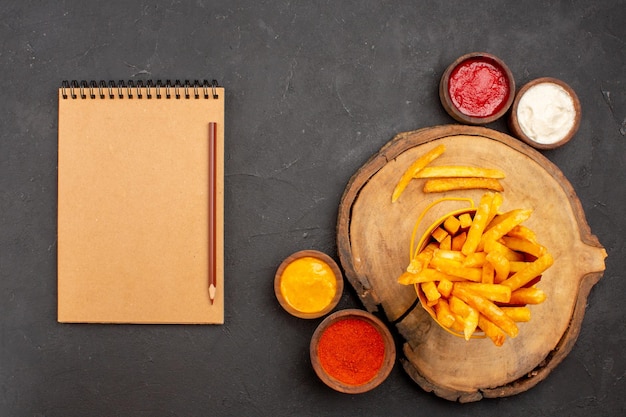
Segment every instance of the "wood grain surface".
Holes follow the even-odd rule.
[[[417,384],[443,398],[464,402],[477,401],[484,397],[504,397],[527,390],[545,378],[570,351],[579,333],[589,291],[603,274],[606,251],[591,232],[580,203],[572,187],[559,169],[536,150],[503,133],[485,128],[459,125],[445,125],[398,134],[353,175],[343,194],[338,214],[337,237],[339,257],[347,278],[369,312],[381,310],[404,341],[402,362],[405,370]],[[446,145],[446,152],[431,165],[468,165],[499,169],[505,172],[502,211],[528,207],[534,212],[525,224],[536,232],[538,240],[554,255],[555,263],[543,276],[541,287],[549,297],[542,305],[532,306],[532,320],[528,323],[520,323],[520,336],[506,341],[503,347],[496,347],[487,339],[464,340],[453,336],[442,330],[418,304],[414,287],[397,284],[397,279],[408,264],[411,233],[418,216],[431,202],[443,197],[470,197],[477,204],[484,190],[458,191],[434,194],[422,193],[423,180],[413,180],[397,202],[391,204],[391,193],[400,176],[415,159],[439,144]],[[436,219],[449,212],[467,205],[460,202],[444,202],[431,209],[420,227],[424,229]]]

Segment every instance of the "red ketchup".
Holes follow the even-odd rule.
[[[449,94],[453,105],[464,114],[471,117],[489,117],[501,110],[506,103],[510,93],[510,87],[505,73],[501,67],[492,61],[478,58],[470,58],[460,63],[450,74],[448,86]]]

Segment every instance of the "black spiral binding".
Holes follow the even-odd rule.
[[[219,98],[217,92],[218,84],[216,80],[190,81],[186,80],[182,83],[178,80],[172,81],[167,79],[165,83],[158,79],[155,84],[151,79],[145,83],[140,80],[136,82],[130,80],[126,82],[122,80],[116,82],[112,80],[108,82],[102,80],[98,82],[94,80],[88,82],[83,80],[79,82],[75,80],[70,81],[64,80],[61,87],[61,92],[63,99],[75,99],[79,98],[84,99],[88,98],[93,99],[97,97],[104,99],[107,95],[109,99],[153,99],[170,98],[180,99],[181,97],[198,99],[202,96],[205,100],[211,97],[215,99]]]

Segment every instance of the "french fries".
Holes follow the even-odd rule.
[[[505,174],[501,170],[495,169],[466,166],[435,166],[431,167],[425,167],[414,175],[413,178],[432,178],[453,177],[466,178],[477,177],[499,179],[505,178]]]
[[[517,209],[496,217],[489,223],[489,231],[482,235],[479,247],[484,246],[485,242],[491,240],[496,241],[506,235],[506,234],[531,216],[533,210]],[[512,239],[520,239],[518,238],[509,238]],[[507,247],[511,247],[510,243]]]
[[[533,279],[541,274],[553,264],[553,258],[548,252],[509,278],[502,282],[502,285],[508,286],[513,290],[518,289],[525,285]]]
[[[397,200],[414,176],[431,162],[440,156],[445,150],[445,145],[439,145],[428,152],[415,161],[405,172],[397,184],[392,194],[392,203]]]
[[[478,325],[480,329],[484,332],[486,336],[490,338],[495,345],[499,347],[503,345],[506,339],[506,335],[503,330],[499,328],[499,327],[482,315],[480,315]]]
[[[531,313],[529,307],[518,307],[506,306],[501,308],[507,316],[516,322],[526,322],[530,321]]]
[[[430,179],[425,182],[423,188],[423,193],[434,193],[458,190],[480,189],[484,189],[503,192],[504,188],[498,179],[488,178],[464,178],[450,177],[446,178]]]
[[[437,193],[455,190],[484,189],[499,192],[505,190],[499,180],[505,178],[505,173],[499,169],[468,166],[430,166],[428,165],[445,152],[445,145],[438,145],[414,161],[403,174],[394,188],[391,199],[392,203],[397,201],[412,179],[426,179],[423,188],[423,193]]]
[[[512,291],[511,296],[509,303],[513,305],[539,304],[546,300],[546,295],[544,291],[540,289],[535,287],[529,288],[521,288],[515,291]]]
[[[514,321],[504,313],[504,311],[495,304],[486,298],[467,289],[457,287],[453,289],[452,294],[458,297],[465,302],[478,311],[495,324],[507,334],[511,337],[516,337],[519,331]]]
[[[468,290],[482,296],[493,302],[509,303],[512,292],[509,287],[503,285],[467,282],[458,282],[453,288]]]
[[[415,254],[407,271],[397,280],[403,285],[415,285],[423,305],[442,327],[461,335],[468,341],[479,330],[497,346],[502,346],[507,336],[513,338],[519,334],[518,323],[531,321],[531,310],[528,306],[546,301],[546,293],[536,286],[542,275],[555,261],[546,248],[538,243],[534,232],[521,224],[532,215],[532,210],[518,209],[499,214],[499,209],[503,201],[499,193],[487,192],[482,197],[473,214],[467,213],[447,217],[431,234],[421,250]],[[450,247],[443,242],[450,240]]]
[[[478,325],[479,313],[475,308],[469,305],[463,300],[456,296],[452,296],[449,300],[450,311],[457,315],[454,317],[460,317],[463,327],[464,339],[469,340],[476,329]]]
[[[474,216],[468,232],[467,239],[461,250],[463,254],[467,256],[469,254],[475,252],[481,240],[482,235],[488,222],[490,210],[494,209],[497,210],[497,207],[492,207],[492,202],[494,197],[494,193],[487,193],[482,196],[477,210]]]
[[[438,303],[435,305],[435,309],[438,321],[443,325],[447,327],[451,327],[455,320],[455,316],[451,312],[448,301],[445,299],[440,299]]]

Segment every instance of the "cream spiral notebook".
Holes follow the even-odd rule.
[[[59,90],[58,139],[58,322],[116,323],[171,323],[222,324],[224,319],[223,219],[224,125],[224,89],[213,82],[98,82],[64,82]]]

